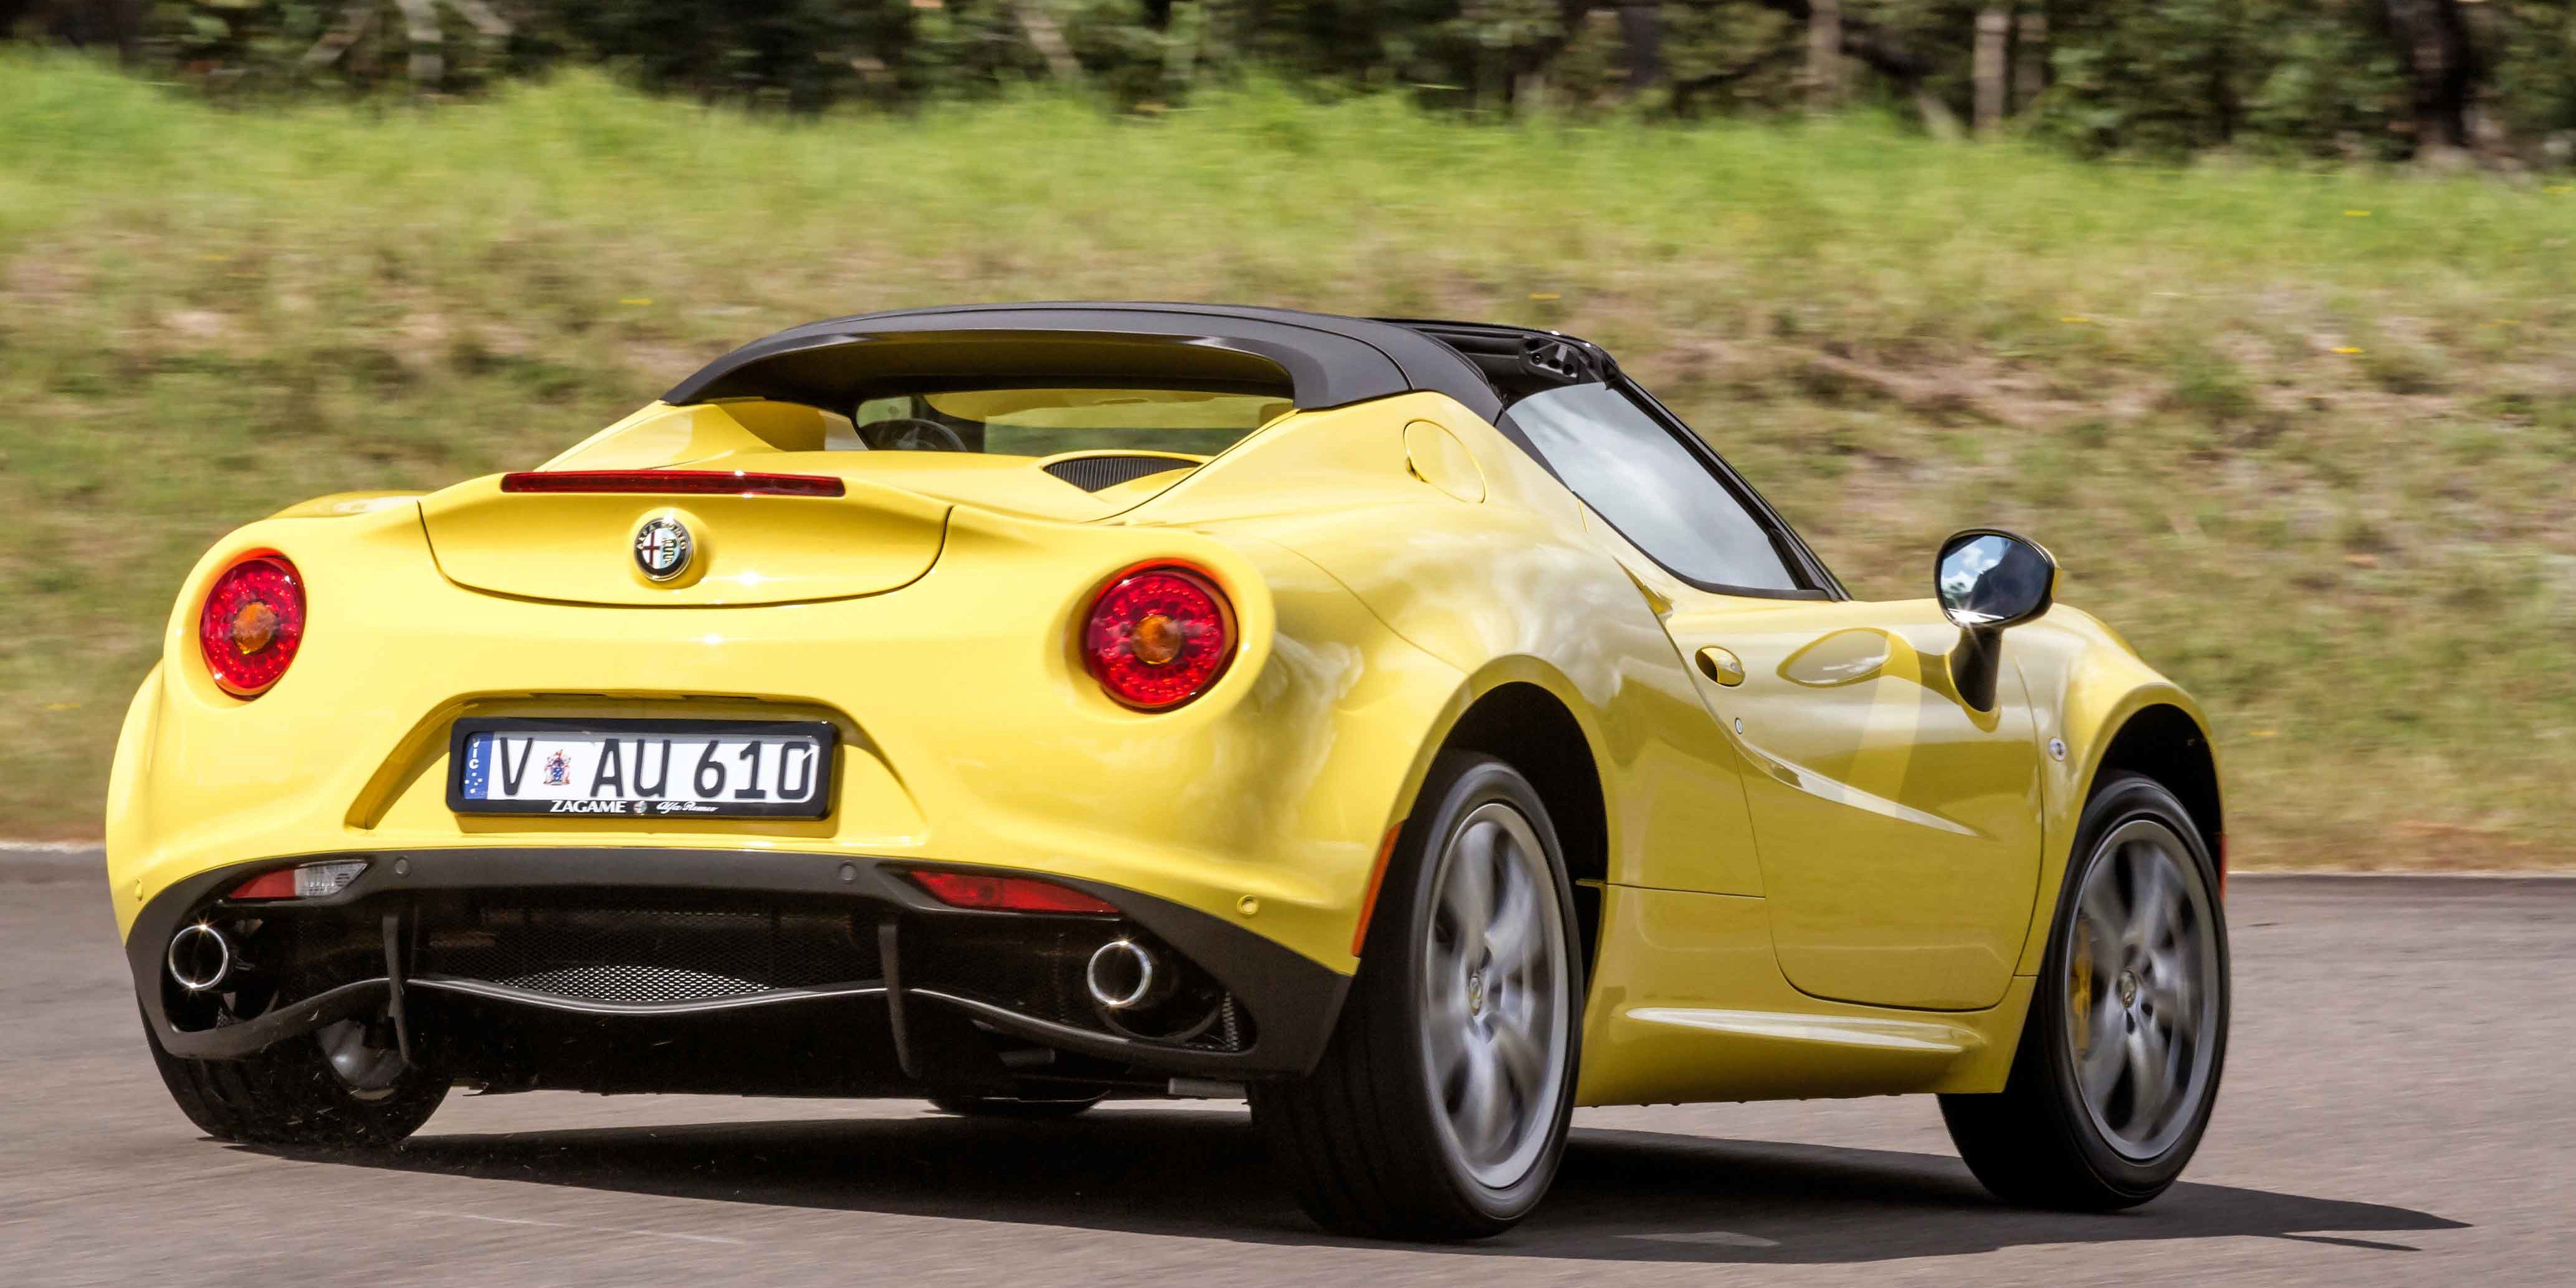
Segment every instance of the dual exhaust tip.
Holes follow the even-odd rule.
[[[172,937],[165,955],[166,965],[171,978],[189,993],[200,993],[216,989],[228,979],[236,964],[236,956],[228,939],[215,927],[203,921],[182,926]]]
[[[1174,987],[1174,975],[1153,951],[1125,937],[1104,942],[1090,957],[1085,970],[1085,986],[1092,1001],[1105,1012],[1122,1012],[1148,1006],[1168,996]]]

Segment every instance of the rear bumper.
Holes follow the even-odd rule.
[[[227,865],[175,882],[142,907],[126,941],[143,1016],[166,1051],[190,1059],[235,1059],[344,1019],[394,1024],[462,1078],[541,1084],[498,1068],[549,1068],[541,1083],[609,1090],[863,1091],[877,1087],[969,1085],[1005,1080],[1011,1060],[1055,1051],[1089,1071],[1239,1080],[1302,1074],[1315,1064],[1336,1020],[1349,978],[1245,929],[1151,894],[1048,873],[1044,879],[1081,889],[1119,909],[1116,917],[1063,917],[953,909],[928,897],[890,860],[774,850],[547,847],[337,853],[297,858],[366,859],[367,870],[337,895],[288,903],[232,903],[221,894],[281,859]],[[1158,1034],[1066,997],[1062,977],[1068,956],[1120,936],[1154,946],[1225,1019],[1189,1033],[1186,1013]],[[247,939],[245,971],[268,970],[270,993],[237,1015],[171,981],[164,957],[174,932],[204,920]],[[781,936],[802,936],[796,973],[736,982],[679,965],[703,966],[710,920],[744,928],[776,960]],[[643,918],[586,948],[566,946],[537,976],[491,966],[503,949],[545,957],[556,925],[597,927],[610,917]],[[561,983],[659,973],[695,982],[673,996]],[[592,1056],[632,1048],[663,1060],[567,1062],[542,1053],[587,1045]],[[727,1046],[771,1039],[767,1054],[728,1081]],[[538,1066],[510,1053],[540,1050]]]

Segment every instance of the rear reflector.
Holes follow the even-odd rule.
[[[253,878],[234,888],[227,897],[233,900],[264,900],[321,898],[338,893],[354,881],[367,867],[366,861],[327,861],[272,871]]]
[[[500,489],[506,493],[590,493],[838,497],[846,495],[845,480],[832,476],[721,471],[644,470],[640,471],[533,471],[504,474]]]
[[[1074,889],[1037,879],[921,870],[913,870],[909,877],[934,897],[954,907],[985,910],[1102,915],[1118,913],[1115,906]]]

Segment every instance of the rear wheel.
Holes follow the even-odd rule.
[[[1379,1237],[1459,1240],[1498,1233],[1525,1217],[1545,1194],[1562,1153],[1576,1080],[1581,986],[1572,898],[1560,848],[1540,798],[1520,773],[1492,757],[1447,752],[1436,762],[1383,880],[1357,978],[1331,1041],[1313,1074],[1292,1082],[1253,1085],[1253,1113],[1309,1216],[1332,1230]]]
[[[2086,807],[2042,972],[2007,1087],[2000,1094],[1942,1096],[1943,1116],[1965,1162],[1991,1193],[2018,1204],[2076,1210],[2113,1210],[2149,1201],[2173,1184],[2195,1151],[2212,1110],[2223,1064],[2229,1014],[2227,945],[2214,864],[2187,813],[2169,790],[2147,778],[2123,774],[2108,781]]]
[[[363,1026],[343,1023],[308,1038],[291,1038],[240,1060],[195,1060],[170,1055],[145,1017],[145,1026],[155,1064],[179,1108],[207,1135],[226,1142],[332,1148],[382,1148],[400,1143],[427,1121],[447,1095],[449,1084],[363,1041]],[[334,1058],[356,1078],[354,1083],[336,1067]]]

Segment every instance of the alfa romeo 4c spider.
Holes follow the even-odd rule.
[[[1928,598],[1860,601],[1713,447],[1585,340],[1521,327],[1166,304],[1025,304],[879,313],[808,324],[747,345],[545,463],[428,492],[327,495],[239,528],[194,567],[122,729],[108,800],[106,871],[152,1053],[180,1109],[216,1140],[382,1147],[418,1129],[453,1087],[923,1098],[957,1115],[1071,1116],[1109,1098],[1245,1097],[1278,1165],[1317,1222],[1360,1234],[1453,1239],[1502,1231],[1541,1201],[1577,1106],[1930,1092],[1975,1176],[2010,1202],[2099,1211],[2152,1199],[2185,1167],[2213,1110],[2229,1016],[2218,773],[2200,709],[2094,617],[2053,602],[2056,561],[2025,537],[1973,527],[1930,551]]]

